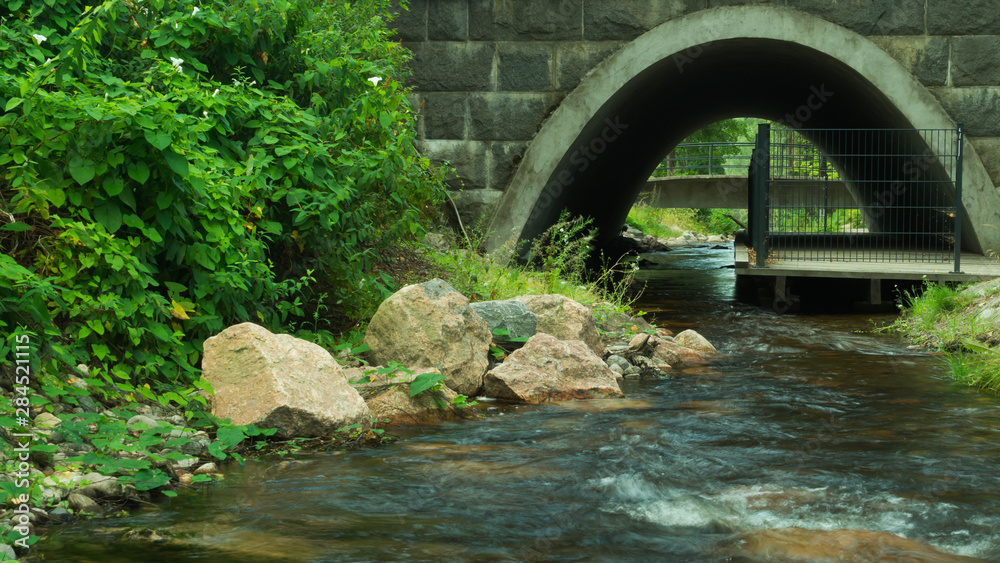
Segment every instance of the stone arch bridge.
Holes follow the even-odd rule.
[[[412,51],[412,105],[418,109],[422,151],[432,159],[450,162],[461,176],[452,183],[466,219],[488,216],[495,246],[512,238],[530,238],[551,224],[561,209],[592,216],[603,235],[615,234],[657,162],[683,138],[714,120],[754,115],[798,128],[953,128],[960,122],[965,128],[963,247],[975,253],[1000,249],[1000,13],[995,0],[553,0],[412,0],[394,21],[398,38]]]

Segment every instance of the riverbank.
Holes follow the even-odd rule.
[[[953,375],[956,379],[992,393],[1000,393],[1000,278],[957,288],[928,283],[920,294],[903,295],[903,314],[892,328],[904,334],[918,346],[945,351]]]
[[[204,379],[168,390],[130,382],[81,364],[58,373],[32,371],[24,384],[4,385],[3,397],[11,407],[19,405],[19,393],[30,397],[30,407],[25,404],[22,426],[31,430],[22,439],[5,432],[0,479],[13,506],[0,512],[6,547],[0,554],[9,559],[28,552],[41,535],[80,518],[121,516],[138,507],[203,488],[222,478],[224,462],[243,463],[248,456],[264,459],[302,451],[319,451],[378,445],[392,439],[376,416],[369,424],[344,429],[324,437],[273,439],[274,429],[234,423],[213,417],[213,390]],[[582,262],[589,244],[585,224],[573,221],[555,225],[549,233],[574,232],[572,239],[548,236],[549,244],[537,247],[545,262],[539,271],[514,263],[512,253],[484,256],[457,242],[455,236],[431,235],[422,243],[395,246],[383,252],[374,272],[394,287],[443,277],[472,302],[542,294],[562,294],[589,307],[605,340],[628,351],[627,341],[638,331],[653,329],[640,318],[629,316],[630,270],[618,270],[616,283],[605,277],[587,281],[582,276]],[[299,336],[311,336],[346,368],[358,370],[361,341],[366,327],[362,325],[339,335],[317,330]],[[642,371],[620,357],[610,368],[622,377],[635,377]],[[48,345],[33,336],[25,352],[35,357]]]

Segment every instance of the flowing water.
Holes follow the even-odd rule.
[[[792,316],[735,301],[731,250],[681,249],[656,257],[660,268],[643,273],[650,283],[643,305],[660,325],[676,330],[695,326],[726,355],[711,366],[685,370],[664,381],[624,381],[625,400],[534,406],[483,405],[486,420],[457,422],[406,431],[402,441],[379,449],[304,455],[282,462],[248,462],[244,469],[229,467],[225,484],[136,512],[132,516],[65,527],[32,550],[50,562],[168,562],[209,559],[214,563],[273,561],[727,561],[717,548],[736,533],[765,528],[852,529],[888,532],[928,543],[947,551],[1000,562],[1000,401],[948,381],[942,359],[909,349],[897,336],[865,333],[874,325],[866,315]],[[128,526],[172,532],[177,539],[160,542],[114,542]]]

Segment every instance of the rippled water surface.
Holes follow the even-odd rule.
[[[685,249],[656,257],[660,268],[645,273],[651,286],[642,305],[663,326],[677,330],[695,326],[726,355],[711,366],[688,369],[665,381],[624,382],[627,399],[540,406],[483,405],[488,418],[406,431],[402,441],[381,449],[301,456],[285,462],[249,462],[243,470],[232,467],[224,485],[142,510],[129,517],[69,526],[34,549],[50,561],[165,562],[207,559],[217,562],[298,561],[725,561],[716,548],[736,533],[763,528],[855,529],[888,532],[928,543],[947,551],[1000,562],[1000,446],[1000,401],[948,381],[941,359],[910,350],[895,336],[869,333],[871,315],[789,316],[734,301],[731,250]],[[169,531],[179,539],[162,542],[113,542],[127,526]]]

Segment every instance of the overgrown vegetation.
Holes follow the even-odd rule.
[[[420,231],[420,209],[436,202],[441,184],[415,150],[412,120],[400,81],[405,54],[386,34],[387,1],[314,3],[306,0],[246,0],[140,4],[110,0],[87,10],[81,2],[5,1],[3,43],[5,73],[0,78],[0,101],[7,110],[0,120],[0,160],[7,168],[0,187],[0,205],[5,213],[0,261],[0,300],[5,306],[0,328],[28,327],[47,337],[52,355],[73,366],[80,361],[132,376],[135,381],[189,379],[200,354],[200,341],[231,323],[252,319],[272,328],[303,321],[306,304],[325,292],[330,305],[346,316],[363,316],[383,295],[379,280],[367,275],[377,246]]]
[[[617,311],[626,312],[639,293],[632,287],[635,264],[603,263],[597,276],[589,276],[584,266],[588,260],[593,261],[591,243],[595,235],[589,219],[572,217],[563,211],[558,221],[533,241],[528,254],[535,262],[527,265],[519,263],[517,258],[521,253],[514,243],[509,243],[489,254],[482,254],[478,251],[486,237],[481,228],[473,230],[472,247],[456,245],[449,251],[424,251],[424,255],[450,284],[473,301],[508,299],[523,295],[558,293],[587,305],[604,302]]]
[[[945,351],[947,363],[956,379],[990,392],[1000,393],[1000,321],[1000,285],[994,281],[976,285],[955,287],[928,282],[918,291],[903,292],[900,296],[899,304],[904,313],[892,327],[925,345]]]
[[[673,208],[656,208],[641,202],[631,208],[626,220],[627,224],[649,235],[665,238],[677,237],[685,231],[692,231],[704,234],[728,234],[738,229],[739,225],[728,216],[735,217],[745,224],[747,220],[747,211],[743,209],[695,209]]]
[[[185,416],[181,433],[207,427],[215,436],[210,454],[224,456],[254,430],[232,427],[205,414],[197,368],[204,339],[235,323],[250,320],[276,330],[313,338],[322,326],[334,329],[369,315],[389,290],[371,271],[380,247],[421,233],[424,216],[439,203],[443,186],[440,175],[416,152],[413,119],[402,83],[407,52],[388,36],[389,0],[364,0],[354,3],[305,0],[107,0],[91,6],[81,0],[0,0],[0,166],[0,333],[0,357],[9,369],[16,336],[32,338],[32,409],[51,412],[57,399],[71,407],[89,399],[88,414],[61,412],[64,423],[97,425],[105,452],[128,450],[144,459],[126,466],[90,456],[65,462],[96,467],[150,486],[163,482],[156,448],[173,442],[160,430],[146,429],[136,438],[122,425],[135,401],[155,401]],[[86,383],[87,391],[68,385],[66,374],[73,373]],[[0,421],[5,428],[24,425],[8,417]],[[33,455],[51,454],[40,443]],[[15,412],[7,398],[0,411]],[[4,450],[13,447],[7,431]]]

